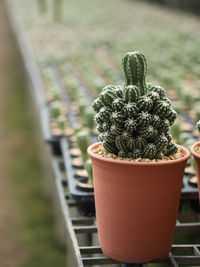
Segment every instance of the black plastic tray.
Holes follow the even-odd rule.
[[[81,215],[88,216],[94,216],[95,214],[94,196],[94,192],[90,192],[81,190],[77,187],[77,182],[82,178],[77,178],[76,173],[77,168],[72,166],[72,158],[70,154],[70,142],[68,137],[62,137],[60,141],[61,149],[63,157],[66,173],[69,189],[70,194],[77,202],[78,209]]]

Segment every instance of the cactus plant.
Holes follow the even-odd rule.
[[[159,159],[165,156],[169,156],[177,152],[178,148],[171,140],[171,136],[169,133],[169,128],[174,122],[177,116],[176,111],[171,106],[171,102],[166,96],[165,91],[162,87],[149,83],[144,82],[147,70],[147,63],[144,55],[140,52],[127,52],[122,60],[122,69],[125,80],[124,86],[119,86],[109,85],[104,87],[98,98],[93,103],[93,109],[96,113],[95,120],[98,124],[97,128],[100,132],[99,139],[102,143],[105,149],[109,152],[117,155],[120,157]]]
[[[62,115],[58,116],[56,119],[56,123],[58,127],[59,128],[63,131],[61,132],[64,132],[66,128],[66,117]]]
[[[88,160],[88,158],[87,149],[90,144],[90,140],[88,134],[84,132],[79,132],[76,137],[77,144],[81,152],[82,159],[84,163]]]
[[[56,118],[61,115],[62,111],[62,109],[61,102],[59,101],[53,101],[55,102],[51,102],[50,105],[50,111],[51,117]]]
[[[88,176],[88,184],[92,185],[93,187],[93,177],[92,164],[91,159],[88,159],[85,164],[85,168],[87,172]]]
[[[197,128],[200,133],[200,120],[199,120],[196,125]]]
[[[84,115],[84,122],[86,126],[91,131],[94,129],[95,125],[94,118],[94,114],[92,112],[88,111],[86,111]]]

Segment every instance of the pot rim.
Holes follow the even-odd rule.
[[[200,147],[200,141],[199,141],[195,143],[194,143],[191,148],[191,154],[195,157],[200,158],[200,153],[199,155],[196,151],[195,153],[195,149],[194,151],[195,147],[199,145]]]
[[[96,159],[101,160],[105,162],[117,164],[128,165],[145,166],[151,166],[156,165],[154,166],[163,165],[170,165],[179,163],[189,159],[190,155],[190,151],[186,148],[182,146],[178,145],[179,149],[180,147],[183,153],[184,153],[184,157],[181,157],[183,158],[168,161],[156,162],[135,162],[123,161],[115,159],[110,159],[102,157],[94,153],[93,152],[92,150],[99,146],[99,145],[103,143],[100,142],[98,142],[93,144],[88,147],[87,151],[90,157],[92,157]]]

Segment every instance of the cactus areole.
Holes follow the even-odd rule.
[[[147,62],[145,56],[140,52],[128,52],[123,57],[121,66],[125,81],[124,86],[109,85],[104,87],[98,98],[93,103],[93,109],[96,113],[95,120],[97,124],[97,128],[100,132],[99,139],[107,151],[123,158],[139,158],[160,159],[164,156],[169,156],[177,152],[178,148],[171,140],[169,132],[169,128],[174,122],[177,116],[176,112],[172,109],[170,100],[166,97],[165,90],[161,87],[145,81],[147,70]]]

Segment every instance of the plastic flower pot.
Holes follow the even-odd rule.
[[[199,155],[196,151],[195,153],[195,148],[196,146],[200,146],[200,141],[196,142],[191,148],[191,153],[193,156],[195,160],[196,169],[198,181],[199,197],[199,201],[200,199],[200,153]]]
[[[145,263],[155,259],[163,259],[167,257],[170,251],[173,240],[178,210],[180,199],[182,182],[185,166],[187,161],[190,156],[190,152],[185,147],[180,147],[184,155],[181,159],[163,162],[132,162],[109,159],[101,157],[92,152],[102,143],[97,143],[92,145],[87,149],[92,161],[94,181],[95,202],[99,240],[104,254],[117,261],[129,263]]]

